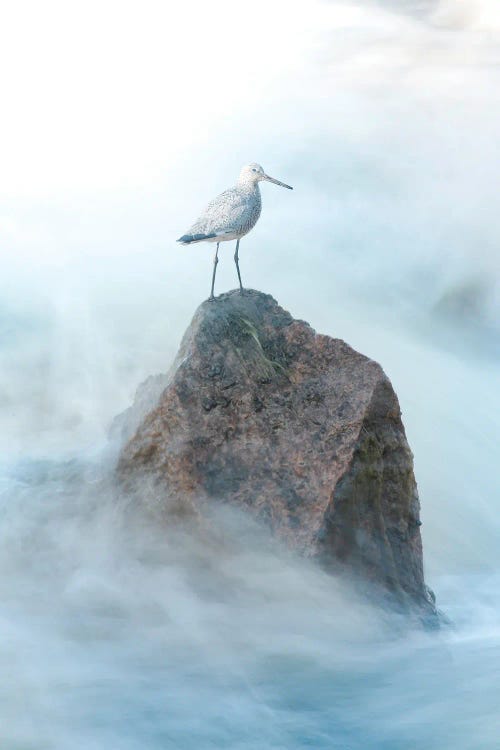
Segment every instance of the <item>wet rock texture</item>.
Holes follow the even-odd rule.
[[[431,613],[435,608],[424,582],[418,494],[413,471],[413,460],[402,423],[398,399],[380,365],[350,348],[344,341],[318,334],[306,323],[292,318],[271,296],[252,291],[244,295],[232,292],[200,305],[185,335],[171,373],[149,381],[154,398],[147,397],[148,383],[139,392],[136,405],[117,424],[123,435],[130,436],[121,453],[118,470],[121,481],[154,484],[158,500],[168,511],[187,507],[198,514],[213,501],[246,509],[272,529],[274,534],[299,553],[316,559],[328,569],[349,572],[389,593],[403,606]]]

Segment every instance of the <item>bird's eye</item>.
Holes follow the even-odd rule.
[[[253,173],[254,172],[257,172],[257,169],[256,168],[252,168]]]

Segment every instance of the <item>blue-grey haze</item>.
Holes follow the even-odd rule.
[[[0,351],[0,742],[1,750],[145,750],[229,748],[236,750],[319,748],[342,750],[494,750],[500,745],[500,544],[498,460],[500,399],[500,288],[498,188],[500,105],[500,29],[493,2],[353,2],[332,0],[319,6],[302,3],[306,30],[314,42],[269,82],[258,64],[248,105],[240,102],[167,162],[159,158],[156,177],[145,185],[110,191],[73,188],[66,193],[6,197],[1,206]],[[322,332],[342,338],[383,364],[399,395],[420,489],[427,580],[454,626],[439,633],[408,632],[399,621],[372,608],[339,583],[269,542],[265,533],[238,517],[222,517],[226,543],[212,550],[191,537],[164,534],[124,512],[110,478],[112,459],[105,438],[111,418],[131,402],[136,385],[149,374],[167,370],[195,307],[209,294],[212,246],[180,247],[174,241],[211,196],[234,183],[241,165],[254,160],[296,189],[291,194],[264,183],[260,224],[240,244],[240,263],[245,284],[272,293],[281,304]],[[231,248],[221,247],[216,292],[237,286]],[[231,28],[258,57],[258,40],[248,40],[236,17]],[[165,70],[165,97],[176,70]],[[144,132],[129,148],[140,151]],[[211,33],[219,22],[215,3]]]

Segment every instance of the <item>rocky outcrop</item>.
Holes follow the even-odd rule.
[[[187,331],[170,375],[152,381],[155,398],[146,398],[147,387],[140,392],[137,405],[121,423],[122,434],[134,432],[122,450],[118,466],[121,482],[128,483],[135,479],[154,485],[165,509],[185,506],[199,513],[211,501],[244,508],[269,526],[274,534],[299,553],[316,559],[330,570],[346,570],[387,590],[402,605],[431,613],[435,609],[424,582],[418,499],[411,452],[404,433],[398,398],[379,364],[353,350],[344,341],[315,333],[307,323],[292,318],[271,296],[253,291],[242,296],[232,292],[200,305]]]

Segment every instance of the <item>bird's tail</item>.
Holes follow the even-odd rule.
[[[214,233],[206,234],[200,233],[195,234],[186,234],[181,237],[176,241],[184,245],[194,244],[195,243],[204,241],[215,238],[217,235]]]

